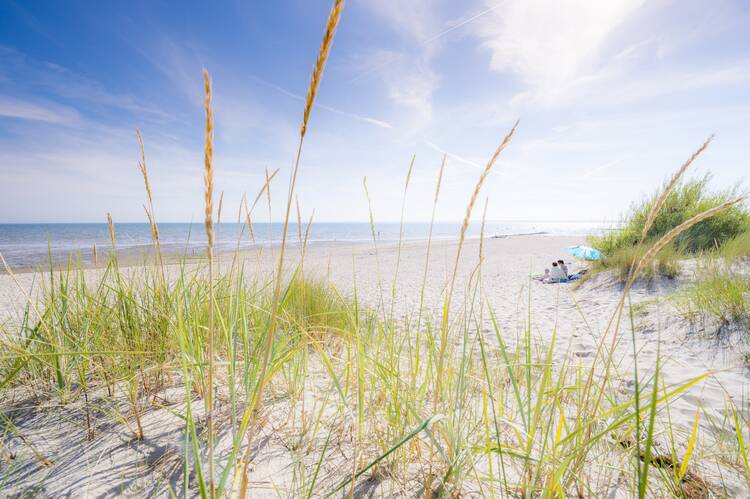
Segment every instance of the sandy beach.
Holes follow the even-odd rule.
[[[571,270],[586,268],[585,262],[578,262],[564,252],[567,245],[583,244],[583,238],[538,235],[484,239],[481,290],[488,306],[493,309],[506,342],[512,346],[526,327],[530,315],[532,333],[542,345],[549,345],[553,331],[557,332],[555,355],[581,359],[585,363],[593,354],[622,294],[622,286],[612,275],[599,275],[579,286],[574,283],[544,284],[534,279],[559,258],[572,263]],[[662,374],[668,384],[683,382],[705,372],[714,372],[710,379],[696,387],[673,407],[673,417],[685,425],[691,422],[699,406],[724,415],[727,395],[739,404],[750,399],[750,369],[746,357],[750,351],[742,331],[728,332],[717,337],[715,324],[690,324],[676,312],[671,302],[673,295],[695,279],[696,261],[686,261],[679,276],[673,280],[665,279],[649,284],[638,284],[631,293],[631,304],[637,308],[635,339],[639,371],[645,380],[653,372],[658,349],[662,363]],[[419,304],[426,252],[425,242],[403,243],[400,253],[396,244],[380,244],[375,252],[372,244],[349,248],[311,248],[306,256],[304,267],[329,280],[343,292],[353,295],[352,283],[356,283],[358,298],[374,309],[384,306],[388,311],[395,277],[395,314],[406,320],[412,319]],[[443,294],[453,268],[457,242],[433,242],[424,297],[426,307],[436,312],[442,307]],[[453,313],[458,313],[465,301],[468,282],[479,262],[479,240],[474,239],[465,244],[459,269]],[[633,347],[629,322],[624,324],[616,344],[614,357],[620,363],[617,367],[624,377],[632,376]],[[485,316],[483,332],[491,342],[492,319]]]
[[[532,278],[559,257],[568,260],[573,270],[585,267],[565,255],[564,246],[581,243],[582,238],[537,235],[466,241],[460,262],[452,313],[459,315],[475,288],[481,243],[483,259],[479,291],[485,304],[493,310],[505,342],[511,350],[516,348],[530,317],[535,348],[546,349],[555,335],[554,361],[588,364],[621,296],[622,286],[610,276],[599,275],[578,287],[574,283],[544,284]],[[154,404],[144,412],[144,426],[149,437],[145,443],[129,442],[121,427],[110,420],[101,437],[91,444],[81,437],[80,403],[61,407],[52,399],[46,399],[33,387],[20,387],[5,404],[5,410],[12,415],[18,432],[40,453],[55,462],[51,467],[39,466],[22,440],[10,438],[4,452],[17,454],[20,466],[13,467],[5,491],[12,494],[35,490],[51,497],[84,490],[91,495],[129,492],[148,493],[163,479],[180,488],[175,478],[168,478],[179,460],[181,424],[167,404]],[[726,438],[721,421],[727,421],[727,399],[739,406],[748,402],[747,344],[736,334],[715,335],[711,325],[698,326],[687,322],[670,305],[670,296],[693,278],[694,268],[688,261],[676,280],[639,285],[631,292],[632,306],[637,309],[634,334],[640,380],[647,385],[654,368],[658,350],[661,360],[661,377],[667,386],[687,381],[703,373],[714,373],[670,403],[670,417],[676,428],[689,429],[698,409],[706,414],[700,425],[716,439]],[[351,300],[355,294],[359,303],[390,321],[390,316],[399,323],[414,322],[421,297],[427,247],[424,241],[398,243],[313,245],[306,249],[303,272],[330,283]],[[250,481],[256,497],[275,497],[291,484],[291,464],[284,450],[289,446],[284,429],[289,417],[283,408],[269,414],[269,428],[263,431],[263,444],[254,458]],[[425,309],[439,312],[456,255],[457,241],[440,241],[432,244],[424,295]],[[33,285],[46,276],[29,273],[15,276],[0,275],[0,297],[5,321],[12,321]],[[614,343],[612,376],[621,377],[624,394],[632,387],[633,345],[628,322]],[[248,278],[268,279],[278,247],[243,253]],[[324,467],[331,483],[342,474],[338,467],[347,461],[345,452]],[[497,347],[489,312],[484,311],[481,333],[488,344]],[[743,491],[743,484],[712,468],[703,474],[719,473],[734,494]],[[306,381],[325,391],[325,371],[320,365],[315,374]],[[287,270],[299,263],[301,248],[288,249]],[[394,493],[385,481],[370,493]],[[175,387],[161,395],[165,401],[181,392]],[[87,279],[97,279],[102,269],[86,270]],[[610,487],[610,497],[625,497],[627,493]],[[231,255],[220,255],[221,266],[228,267]],[[401,495],[419,495],[415,489]]]

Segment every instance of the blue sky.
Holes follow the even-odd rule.
[[[412,155],[417,157],[407,199],[407,220],[428,221],[441,155],[449,154],[437,219],[459,220],[481,168],[516,119],[522,120],[516,136],[488,179],[482,198],[489,197],[489,220],[596,220],[617,218],[633,200],[655,189],[712,132],[717,138],[695,167],[693,176],[712,171],[716,187],[732,186],[747,173],[750,138],[750,3],[743,1],[538,1],[350,0],[345,9],[312,117],[297,188],[303,213],[320,221],[366,221],[367,202],[361,180],[366,176],[377,221],[394,221],[399,217],[404,178]],[[308,0],[268,2],[35,2],[0,0],[0,222],[101,222],[109,210],[117,221],[145,221],[135,127],[143,131],[158,221],[199,221],[202,207],[202,66],[212,74],[215,95],[217,191],[225,191],[224,220],[235,218],[243,191],[253,198],[262,184],[264,168],[280,169],[272,194],[272,219],[280,219],[308,81],[330,5],[328,1]]]

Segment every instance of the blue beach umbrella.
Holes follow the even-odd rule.
[[[575,257],[587,260],[592,260],[594,261],[601,260],[603,255],[600,251],[590,247],[581,245],[577,245],[575,246],[570,246],[566,247],[566,251]]]

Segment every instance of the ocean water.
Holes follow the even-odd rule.
[[[111,246],[108,225],[95,223],[66,223],[62,224],[0,224],[0,252],[12,268],[28,268],[49,265],[51,259],[54,263],[64,262],[71,258],[87,263],[91,262],[94,244],[100,256],[105,254]],[[568,235],[582,235],[607,230],[613,226],[608,222],[532,222],[488,221],[485,225],[485,237],[530,234]],[[194,223],[159,223],[160,240],[163,251],[174,254],[189,255],[199,253],[205,247],[206,238],[202,224]],[[312,223],[307,240],[310,244],[360,242],[372,241],[371,225],[365,223]],[[136,254],[148,252],[152,245],[149,225],[144,223],[117,223],[115,227],[117,251]],[[234,223],[223,223],[216,226],[216,251],[234,251],[239,237],[241,248],[251,248],[253,244],[246,226]],[[282,231],[282,223],[254,223],[253,227],[255,244],[272,245],[280,242]],[[405,223],[403,230],[403,240],[419,240],[428,238],[429,223]],[[457,239],[461,224],[440,222],[433,225],[433,239]],[[375,225],[375,237],[380,241],[395,241],[399,239],[399,223],[380,223]],[[288,241],[293,245],[298,243],[298,229],[296,224],[290,224]],[[481,228],[480,223],[471,223],[467,233],[467,237],[479,237]]]

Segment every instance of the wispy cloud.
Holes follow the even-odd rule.
[[[73,108],[49,102],[40,101],[34,102],[14,98],[6,96],[0,96],[0,116],[25,120],[39,121],[48,123],[69,125],[79,122],[80,118],[78,111]]]
[[[191,44],[177,41],[165,35],[161,35],[146,48],[140,44],[133,45],[133,49],[137,51],[144,59],[148,61],[155,70],[168,81],[171,87],[182,95],[191,106],[200,110],[202,104],[203,92],[200,80],[196,75],[200,75],[200,71],[204,64],[205,57]]]
[[[397,106],[404,110],[403,119],[400,128],[407,130],[407,135],[420,130],[430,123],[433,113],[433,95],[438,85],[439,77],[431,68],[431,60],[439,48],[435,34],[440,32],[439,10],[434,0],[415,0],[408,2],[402,2],[398,0],[366,0],[362,5],[377,18],[381,20],[383,27],[399,36],[401,43],[371,50],[363,63],[355,65],[355,75],[349,82],[350,84],[366,77],[375,76],[384,84],[389,99]]]
[[[503,8],[492,12],[479,21],[477,33],[483,45],[491,51],[490,67],[494,70],[515,73],[528,87],[535,97],[547,101],[553,101],[564,96],[569,89],[587,78],[596,78],[599,52],[618,27],[640,7],[644,0],[610,0],[606,2],[593,2],[586,0],[573,0],[565,2],[548,2],[544,0],[511,0],[503,3]]]
[[[479,28],[476,33],[482,45],[490,51],[490,69],[500,73],[516,75],[524,88],[509,101],[513,108],[523,108],[529,103],[549,107],[585,104],[607,107],[702,89],[746,83],[750,77],[750,66],[744,53],[741,59],[726,49],[708,64],[696,69],[693,59],[681,65],[665,63],[664,58],[696,42],[696,31],[704,38],[721,30],[716,26],[731,27],[740,15],[725,2],[718,2],[716,8],[707,12],[704,4],[669,2],[649,4],[641,0],[613,0],[606,2],[592,2],[585,0],[551,3],[541,0],[507,0],[501,10],[491,12],[477,22]],[[687,11],[691,23],[670,21],[682,18]],[[710,18],[711,22],[695,22],[695,17]]]
[[[439,23],[437,6],[435,0],[413,0],[406,2],[399,0],[367,0],[362,3],[369,11],[382,20],[394,31],[410,41],[425,45],[434,34]]]
[[[376,74],[386,87],[388,97],[396,104],[406,109],[407,127],[413,130],[418,130],[430,124],[433,114],[433,99],[440,82],[440,76],[432,69],[432,61],[441,47],[441,40],[447,35],[475,22],[499,8],[499,4],[475,11],[469,11],[457,19],[444,23],[439,22],[439,9],[435,0],[419,0],[408,2],[394,0],[365,1],[366,7],[385,22],[386,26],[402,35],[407,44],[399,49],[385,48],[372,51],[362,64],[360,60],[355,76],[349,80],[350,84]]]
[[[452,22],[444,29],[436,31],[438,25],[430,10],[430,15],[415,15],[414,9],[419,7],[420,2],[406,4],[398,3],[396,8],[393,2],[368,2],[367,5],[393,26],[400,27],[404,33],[409,34],[408,38],[425,52],[428,57],[434,54],[438,47],[438,41],[447,35],[475,21],[501,7],[499,4],[474,13],[468,13]],[[373,60],[354,77],[350,81],[350,83],[379,72],[386,66],[397,61],[399,54],[390,53]],[[412,10],[403,9],[404,4],[410,6]],[[422,8],[417,10],[424,11],[424,2],[421,2]],[[433,33],[427,33],[431,28]]]
[[[703,89],[745,84],[750,81],[750,61],[739,61],[735,62],[715,64],[710,67],[699,70],[691,69],[682,69],[661,71],[620,82],[617,86],[618,101],[622,103],[657,97],[667,94],[672,95]]]
[[[389,98],[404,109],[403,118],[404,128],[419,131],[430,123],[433,115],[433,95],[438,86],[439,78],[435,72],[431,69],[428,61],[419,57],[393,52],[383,52],[377,56],[388,57],[392,62],[380,69],[381,78],[387,90]]]
[[[148,118],[169,119],[169,115],[158,106],[142,102],[131,95],[115,93],[109,90],[99,81],[81,75],[59,64],[43,60],[37,60],[14,48],[0,45],[0,59],[5,75],[0,79],[4,84],[3,93],[23,94],[41,90],[50,96],[77,106],[96,106],[127,111]],[[47,108],[54,107],[54,104],[48,104]]]

